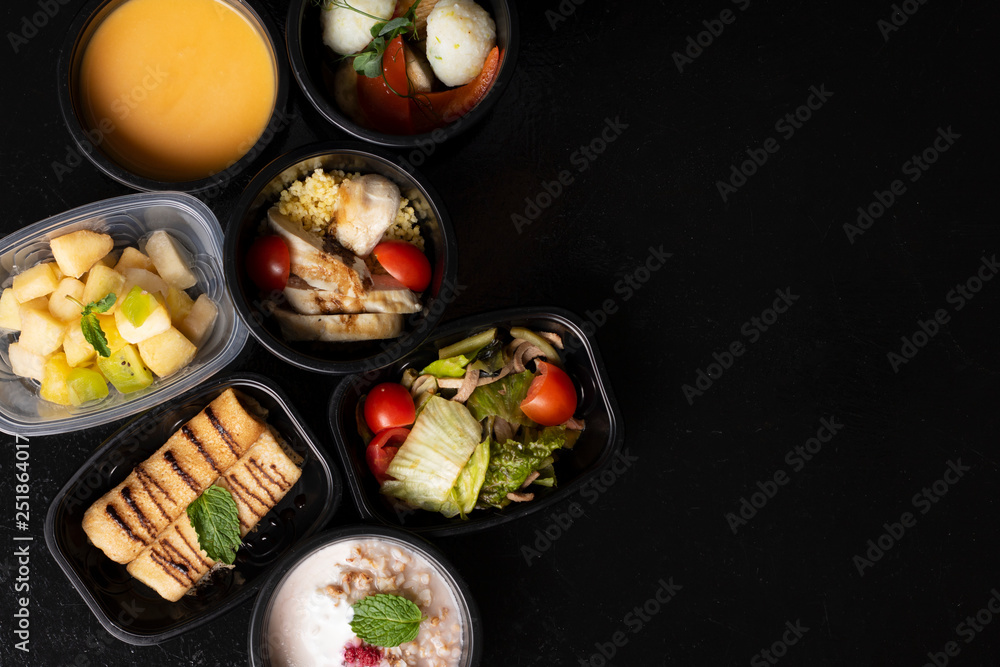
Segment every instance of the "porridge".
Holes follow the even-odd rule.
[[[320,549],[294,568],[276,591],[267,629],[268,649],[272,665],[280,667],[458,667],[462,655],[464,622],[459,601],[441,570],[426,558],[403,543],[387,538],[374,539],[346,539]],[[376,594],[398,596],[416,604],[423,618],[415,639],[390,648],[371,646],[357,637],[350,625],[355,613],[353,605]]]

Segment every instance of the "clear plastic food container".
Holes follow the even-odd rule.
[[[215,216],[204,203],[187,194],[166,192],[128,195],[88,204],[30,225],[0,241],[0,286],[9,288],[15,275],[39,263],[52,260],[49,239],[82,229],[111,234],[117,249],[137,245],[155,230],[166,230],[193,256],[193,270],[198,282],[191,292],[204,293],[218,305],[218,315],[212,331],[199,348],[193,361],[185,368],[166,378],[158,378],[146,389],[125,395],[112,388],[107,398],[80,407],[62,406],[40,399],[38,381],[15,376],[11,371],[8,348],[19,334],[0,328],[0,431],[27,436],[55,434],[84,429],[130,416],[173,398],[209,378],[237,357],[247,341],[248,331],[236,315],[222,272],[222,230]]]

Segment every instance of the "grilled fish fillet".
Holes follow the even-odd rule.
[[[278,321],[285,339],[291,341],[305,341],[342,342],[392,338],[397,337],[402,334],[404,319],[402,314],[372,313],[314,315],[301,315],[279,307],[273,313]]]
[[[290,275],[284,294],[290,307],[299,314],[310,315],[348,313],[413,313],[422,311],[422,306],[416,295],[410,290],[390,276],[373,275],[373,288],[369,290],[360,298],[346,297],[336,292],[315,289],[296,275]]]
[[[83,527],[91,542],[115,562],[128,563],[157,538],[166,527],[185,511],[186,507],[225,471],[233,465],[259,437],[266,426],[243,408],[230,388],[224,392],[174,434],[150,457],[138,465],[123,482],[96,501],[84,514]]]
[[[270,228],[284,240],[289,250],[290,272],[299,276],[310,285],[318,289],[334,291],[349,297],[361,298],[368,287],[372,286],[372,279],[364,260],[310,232],[306,231],[302,226],[279,212],[275,206],[268,211],[268,221]]]
[[[240,535],[245,537],[268,511],[274,508],[300,477],[301,471],[284,452],[271,434],[266,429],[257,441],[231,469],[218,481],[218,485],[229,490],[237,506],[240,523]],[[155,590],[168,601],[177,601],[217,564],[199,545],[197,533],[191,524],[188,516],[186,511],[162,533],[155,542],[145,549],[126,567],[130,574]]]
[[[345,181],[339,186],[337,206],[334,213],[331,229],[338,243],[360,257],[367,257],[394,222],[402,199],[399,188],[396,184],[383,176],[375,174],[368,174],[363,176]]]

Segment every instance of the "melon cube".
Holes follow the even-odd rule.
[[[158,274],[169,284],[180,289],[187,289],[197,284],[197,279],[191,269],[193,262],[186,250],[182,248],[172,236],[165,231],[159,230],[151,235],[146,242],[145,251],[155,266]]]
[[[35,266],[13,277],[12,289],[19,303],[24,303],[38,297],[50,294],[58,287],[59,283],[54,272],[52,263],[43,263]]]
[[[123,295],[128,294],[132,287],[138,285],[145,291],[151,294],[160,294],[165,297],[169,291],[169,286],[161,277],[149,271],[139,268],[124,269],[123,274],[126,278],[123,290]]]
[[[20,306],[12,288],[6,288],[0,295],[0,327],[12,330],[20,330],[21,325],[19,312]]]
[[[37,380],[42,382],[44,369],[46,361],[46,357],[34,353],[27,350],[17,342],[9,344],[8,355],[12,372],[16,375]]]
[[[213,327],[218,314],[218,307],[211,298],[202,293],[195,302],[189,314],[181,323],[178,328],[184,335],[196,345],[200,346],[211,331]]]
[[[175,328],[171,327],[166,331],[137,344],[143,363],[159,377],[166,377],[176,372],[189,364],[193,359],[197,351],[197,347]]]
[[[72,369],[67,362],[64,354],[58,353],[51,356],[45,364],[41,383],[40,394],[41,398],[60,405],[70,405],[68,379]]]
[[[61,271],[67,276],[78,278],[92,267],[113,249],[113,239],[108,235],[86,230],[80,230],[52,239],[50,244],[54,257]]]
[[[81,318],[78,317],[75,321],[69,323],[64,334],[62,345],[68,364],[73,367],[77,367],[85,364],[95,357],[96,352],[92,345],[86,340],[81,327]]]
[[[37,309],[27,305],[22,305],[19,312],[22,326],[19,341],[24,348],[33,353],[44,356],[51,354],[60,348],[66,327],[65,323],[55,318],[46,310]]]
[[[115,312],[115,321],[118,331],[127,342],[135,344],[162,333],[171,328],[171,319],[166,307],[158,303],[156,308],[149,314],[140,326],[133,325],[127,318],[121,308]]]
[[[134,247],[125,247],[120,258],[114,268],[121,273],[126,269],[133,268],[140,268],[151,272],[155,270],[154,265],[150,258]]]
[[[180,323],[188,316],[195,302],[191,298],[186,292],[171,286],[168,291],[166,298],[166,304],[174,323]]]
[[[115,304],[106,312],[113,313],[124,295],[125,276],[118,272],[99,263],[91,269],[88,275],[84,292],[81,300],[85,305],[100,300],[110,293],[114,293],[117,297]]]
[[[61,280],[56,290],[51,294],[48,304],[48,309],[53,316],[62,321],[67,322],[77,318],[81,312],[81,307],[67,296],[81,302],[85,288],[84,283],[74,278],[65,277]]]

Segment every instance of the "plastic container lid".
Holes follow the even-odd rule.
[[[168,378],[157,378],[146,390],[124,395],[112,389],[106,399],[80,407],[65,407],[40,399],[38,382],[14,375],[11,371],[8,350],[17,333],[0,328],[0,431],[14,435],[49,435],[84,429],[124,418],[153,407],[178,395],[211,377],[238,356],[248,338],[248,330],[236,314],[222,271],[223,234],[217,219],[206,205],[192,196],[181,193],[168,192],[127,195],[89,204],[32,224],[0,240],[0,287],[10,287],[14,275],[39,263],[52,260],[49,239],[82,229],[87,229],[112,235],[116,249],[138,245],[153,231],[166,230],[193,256],[193,271],[199,281],[193,290],[205,294],[217,304],[219,312],[212,332],[199,348],[193,362]]]

